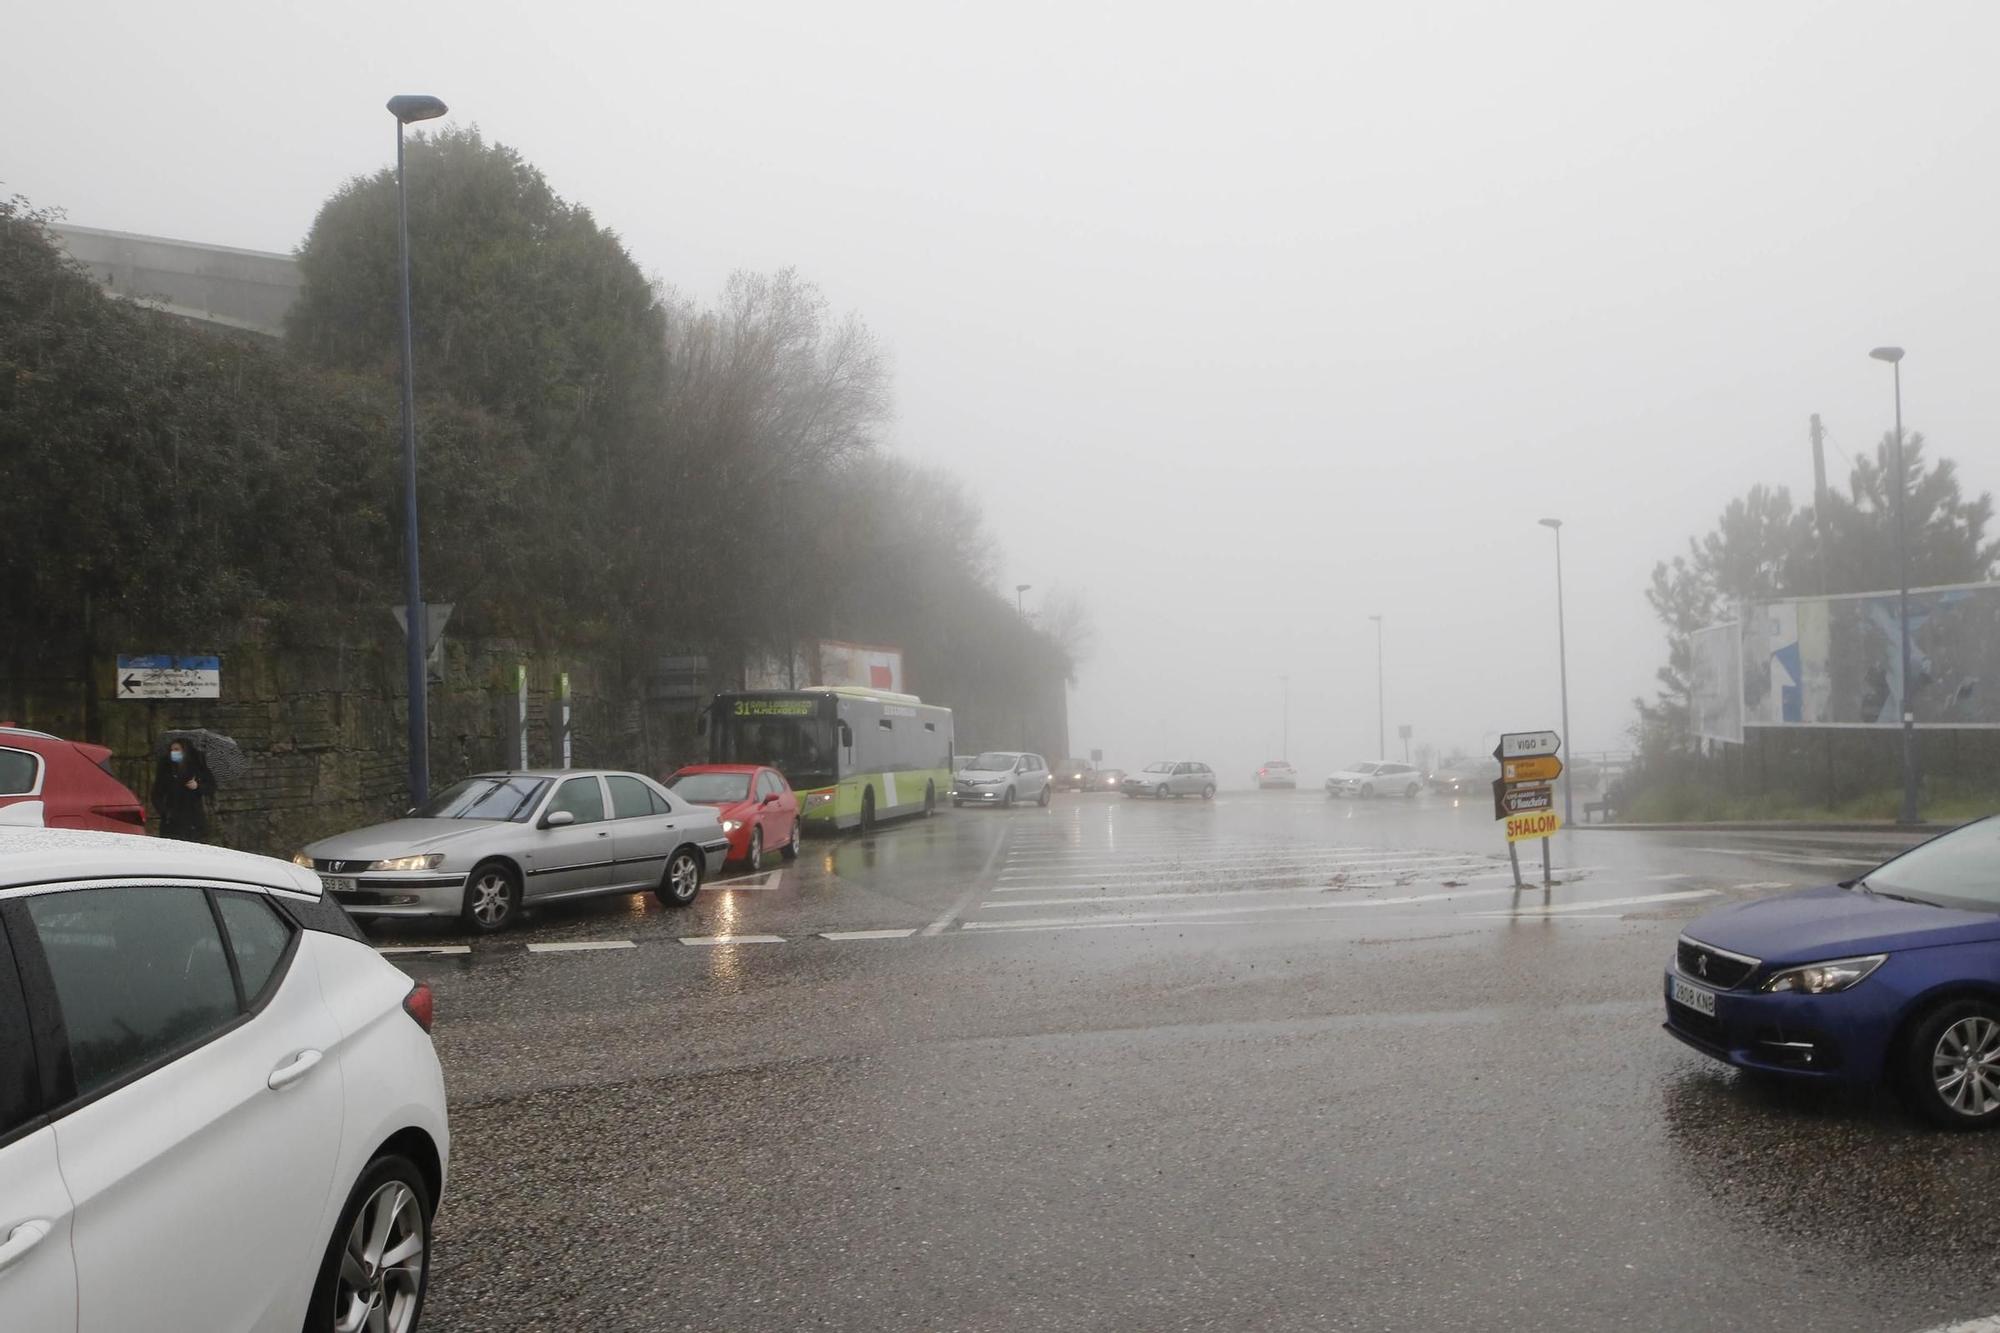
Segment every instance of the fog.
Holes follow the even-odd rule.
[[[1825,417],[1832,479],[1890,425],[1890,379],[1868,348],[1903,343],[1906,418],[1978,493],[2000,485],[1994,442],[1996,108],[1989,65],[2000,13],[1980,4],[1442,5],[527,5],[44,5],[15,11],[0,62],[0,186],[90,225],[288,251],[335,185],[392,157],[391,92],[433,91],[621,233],[641,263],[681,289],[709,294],[732,269],[796,266],[878,331],[896,358],[894,448],[960,474],[986,507],[1001,583],[1082,596],[1096,627],[1070,701],[1073,747],[1134,768],[1159,757],[1203,758],[1234,782],[1280,749],[1280,677],[1290,677],[1289,753],[1310,778],[1377,749],[1375,612],[1383,615],[1389,749],[1399,723],[1438,748],[1491,746],[1491,732],[1557,724],[1555,553],[1540,516],[1564,519],[1573,750],[1624,748],[1634,694],[1650,694],[1663,640],[1641,596],[1649,570],[1759,480],[1810,493],[1809,413]]]

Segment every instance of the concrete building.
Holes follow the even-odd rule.
[[[290,255],[121,232],[57,221],[50,229],[72,257],[86,266],[110,294],[198,322],[275,337],[282,335],[284,315],[298,296],[302,281],[295,258]]]

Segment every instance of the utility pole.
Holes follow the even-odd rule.
[[[1378,650],[1378,744],[1376,753],[1378,758],[1386,758],[1387,753],[1386,746],[1385,705],[1383,655],[1383,615],[1373,614],[1368,617],[1374,623],[1377,630]]]
[[[1816,538],[1816,550],[1820,592],[1823,597],[1830,592],[1826,560],[1827,554],[1826,529],[1826,482],[1824,452],[1824,432],[1820,415],[1815,413],[1810,416],[1810,436],[1812,449],[1815,491],[1814,518]]]
[[[1281,731],[1281,760],[1288,760],[1289,704],[1289,675],[1282,675],[1280,678],[1283,690],[1282,696]]]

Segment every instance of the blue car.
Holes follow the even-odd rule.
[[[1800,1079],[1855,1084],[1889,1083],[1921,1114],[1947,1128],[1972,1129],[2000,1122],[2000,818],[1987,818],[1927,841],[1857,880],[1725,908],[1697,919],[1683,932],[1665,976],[1666,1030],[1695,1049],[1739,1068]]]

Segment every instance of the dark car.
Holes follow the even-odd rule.
[[[1691,922],[1681,936],[1664,978],[1667,1031],[1700,1052],[1740,1068],[1797,1079],[1856,1084],[1888,1083],[1930,1120],[1953,1129],[2000,1124],[2000,818],[1986,818],[1924,843],[1858,879],[1722,909]]]
[[[1446,796],[1466,798],[1482,795],[1490,795],[1492,784],[1500,775],[1497,763],[1468,761],[1448,765],[1430,773],[1425,784],[1435,793]]]
[[[0,726],[0,825],[77,829],[134,834],[145,834],[145,810],[139,798],[110,773],[108,764],[113,752],[104,746],[67,740],[45,733],[24,728]]]
[[[1059,790],[1084,790],[1094,786],[1095,768],[1089,760],[1074,758],[1069,758],[1061,761],[1054,769],[1054,786]]]

